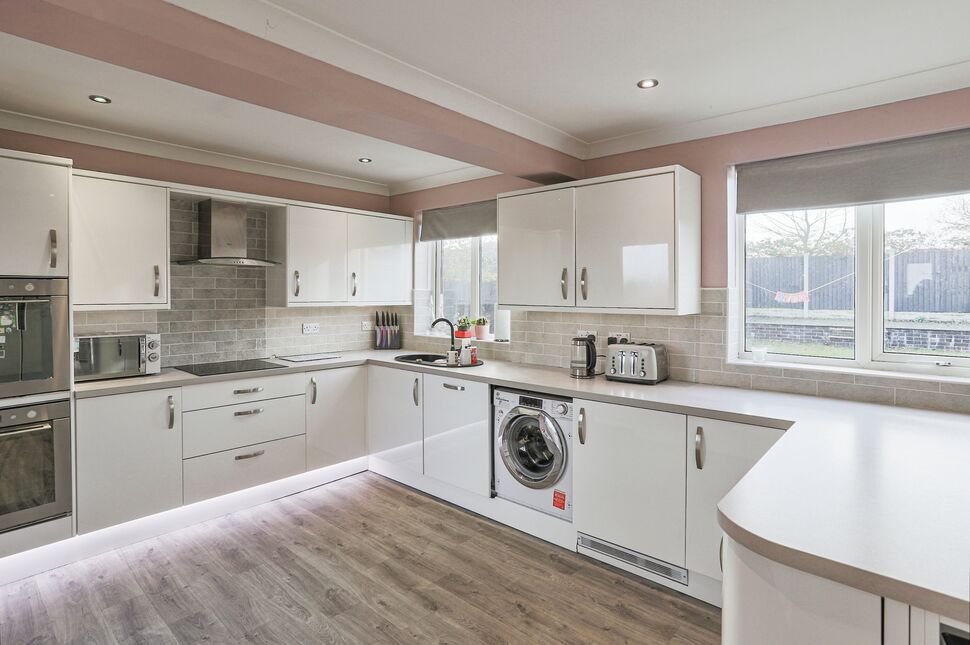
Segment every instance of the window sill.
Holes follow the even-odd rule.
[[[449,340],[451,335],[445,334],[440,334],[418,333],[417,332],[413,334],[415,338]],[[472,338],[471,340],[478,344],[482,343],[491,344],[508,344],[509,341],[501,341],[493,339],[482,339]],[[456,344],[463,339],[455,337]]]
[[[738,366],[753,367],[780,368],[785,370],[873,377],[917,381],[927,381],[943,383],[970,384],[970,370],[962,367],[953,367],[953,375],[943,375],[922,370],[918,366],[914,366],[910,369],[900,370],[878,369],[853,366],[838,366],[827,364],[822,364],[780,361],[757,361],[745,358],[735,357],[725,359],[725,364]]]

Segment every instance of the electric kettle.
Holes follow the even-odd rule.
[[[570,373],[571,377],[579,379],[593,378],[596,374],[595,370],[597,359],[595,340],[595,336],[590,335],[585,337],[573,337],[572,344],[570,366]]]

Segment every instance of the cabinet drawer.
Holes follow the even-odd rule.
[[[186,411],[202,409],[301,394],[305,391],[303,375],[298,373],[269,376],[254,376],[249,378],[187,386],[182,388],[183,406]]]
[[[188,504],[291,476],[305,471],[305,436],[301,435],[241,448],[183,460],[184,503]]]
[[[189,458],[305,433],[305,397],[301,395],[187,412],[183,414],[183,458]]]

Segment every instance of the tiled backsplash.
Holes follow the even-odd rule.
[[[155,311],[119,311],[79,312],[75,314],[75,335],[129,330],[162,333],[162,362],[165,367],[205,362],[257,358],[269,356],[371,348],[374,332],[361,331],[361,322],[374,320],[374,308],[344,307],[276,308],[265,306],[265,268],[176,264],[180,261],[197,257],[198,212],[190,201],[173,198],[170,221],[171,255],[171,309]],[[265,257],[267,213],[251,210],[248,221],[248,252],[251,257]],[[302,323],[320,323],[320,334],[302,335]],[[409,307],[383,308],[401,314],[409,313]]]

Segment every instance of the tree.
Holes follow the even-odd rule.
[[[944,244],[952,248],[970,248],[970,195],[959,195],[948,199],[949,203],[942,214],[941,219],[943,225],[941,239]]]

